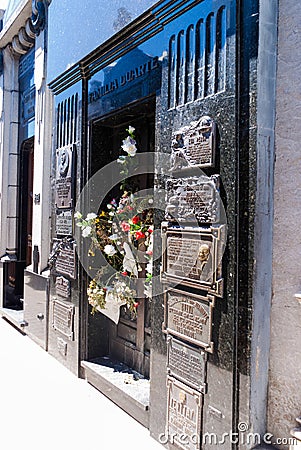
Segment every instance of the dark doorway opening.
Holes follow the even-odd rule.
[[[21,261],[25,261],[26,266],[29,266],[32,262],[32,223],[33,201],[33,178],[34,156],[34,142],[32,137],[22,143],[20,155],[20,184],[19,217],[19,252],[18,259]]]
[[[150,301],[147,297],[139,298],[139,305],[136,316],[132,316],[126,307],[121,307],[118,325],[100,313],[94,315],[88,314],[87,342],[88,362],[83,362],[81,366],[85,367],[86,376],[89,380],[88,372],[91,368],[101,377],[112,371],[112,379],[117,380],[116,374],[119,373],[124,375],[136,385],[135,390],[136,400],[142,404],[145,412],[148,408],[149,385],[144,382],[149,379],[150,369],[151,314]],[[151,97],[131,105],[111,115],[95,120],[91,126],[91,146],[90,175],[118,158],[122,153],[121,147],[122,141],[127,135],[126,129],[130,126],[134,126],[138,152],[155,152],[155,98]],[[150,168],[149,173],[138,177],[139,190],[153,187],[153,168]],[[104,384],[95,382],[94,376],[94,385],[103,391],[107,382],[111,382],[110,378],[105,380]],[[117,185],[113,195],[116,199],[120,193],[120,189]],[[119,390],[125,386],[126,381],[120,381]],[[127,405],[126,410],[131,414],[129,401]],[[139,421],[146,424],[142,414]],[[122,408],[122,398],[118,402]],[[110,395],[114,401],[114,394]],[[136,415],[133,411],[132,415]]]
[[[34,151],[34,138],[30,138],[22,143],[20,150],[19,179],[19,202],[18,241],[17,261],[9,261],[4,263],[4,296],[3,307],[9,309],[18,311],[23,310],[24,280],[24,269],[32,263],[32,222],[33,200],[33,173]]]

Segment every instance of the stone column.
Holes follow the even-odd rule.
[[[18,59],[13,54],[9,45],[3,51],[4,72],[3,77],[3,96],[1,116],[1,133],[2,137],[1,148],[1,208],[1,219],[0,244],[2,260],[15,260],[17,247],[17,227],[18,213],[17,209],[18,191],[18,129],[19,125],[18,118],[18,105],[19,101],[18,80]]]
[[[32,232],[33,246],[37,246],[39,250],[39,273],[47,266],[49,253],[50,237],[50,190],[51,151],[52,115],[52,97],[50,92],[46,85],[46,63],[45,40],[45,30],[36,37],[35,50],[35,75],[36,97],[35,131],[34,152],[34,177],[33,194],[34,198],[33,213],[33,228]]]

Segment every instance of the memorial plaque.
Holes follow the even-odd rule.
[[[163,281],[173,281],[188,286],[200,288],[220,297],[223,297],[223,280],[221,276],[221,264],[225,240],[225,225],[205,228],[192,228],[168,227],[168,223],[162,222],[162,228],[163,250],[163,263],[161,277]]]
[[[204,224],[213,224],[219,222],[220,218],[220,210],[219,179],[218,174],[210,177],[205,176],[174,179],[167,180],[166,185],[167,196],[166,217],[169,221],[176,221],[180,223],[186,221],[192,221]]]
[[[66,275],[73,279],[76,279],[76,262],[75,247],[73,243],[66,243],[63,248],[61,248],[56,259],[55,266],[56,271],[64,275]]]
[[[61,211],[57,213],[56,218],[56,231],[57,235],[72,236],[73,232],[72,219],[72,213],[71,209],[66,211]]]
[[[69,298],[71,294],[71,284],[69,280],[62,276],[56,278],[56,294],[64,298]]]
[[[173,338],[172,336],[168,336],[167,342],[168,356],[168,374],[180,380],[203,393],[206,393],[206,368],[207,354],[200,349],[197,349],[178,340]]]
[[[213,342],[211,341],[212,333],[212,318],[215,298],[209,295],[206,297],[188,293],[175,289],[171,289],[165,293],[164,300],[164,316],[163,331],[180,338],[195,345],[202,347],[208,352],[213,353]]]
[[[59,336],[57,339],[57,348],[60,354],[65,357],[67,354],[67,342],[61,338]]]
[[[216,131],[216,127],[214,121],[208,116],[203,116],[198,121],[193,122],[189,125],[178,130],[173,134],[171,164],[171,171],[181,170],[182,169],[192,167],[213,167],[215,163]]]
[[[74,336],[74,329],[73,331],[74,323],[74,305],[70,304],[67,304],[56,299],[54,299],[52,303],[53,303],[52,314],[52,327],[56,330],[63,334],[71,340],[73,340]]]
[[[167,377],[167,425],[166,434],[177,447],[186,450],[196,450],[200,449],[202,412],[202,399],[203,395],[171,377]]]
[[[56,208],[61,209],[72,208],[73,204],[73,188],[74,182],[73,178],[74,166],[73,156],[75,147],[73,146],[68,146],[60,148],[56,152],[56,172],[55,195],[55,202]]]

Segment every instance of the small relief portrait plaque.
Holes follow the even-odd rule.
[[[74,146],[66,146],[56,150],[56,164],[55,203],[57,208],[60,209],[72,208],[73,204],[73,186],[74,178],[73,174],[74,168]]]
[[[195,389],[203,393],[206,391],[206,368],[207,354],[203,350],[192,347],[176,339],[169,335],[167,339],[168,359],[167,367],[168,374],[176,378]]]
[[[186,293],[177,289],[170,289],[165,293],[164,302],[164,318],[163,331],[180,338],[186,341],[203,348],[208,352],[213,353],[213,342],[211,341],[212,333],[212,317],[215,299],[214,297],[210,295],[206,297],[198,295]]]
[[[55,285],[56,289],[56,295],[67,299],[70,297],[71,293],[71,285],[70,280],[69,280],[62,276],[58,276],[60,277],[56,277],[56,281]]]
[[[197,121],[193,122],[188,126],[186,126],[176,131],[173,135],[171,150],[172,150],[170,171],[180,170],[185,168],[194,167],[204,168],[205,167],[214,167],[215,163],[216,139],[216,125],[210,116],[203,116]]]
[[[168,223],[162,222],[163,256],[163,262],[161,275],[162,281],[181,283],[187,286],[196,287],[218,296],[223,297],[223,280],[221,274],[221,264],[223,251],[225,243],[225,225],[215,227],[201,228],[192,228],[168,227]]]
[[[185,450],[199,450],[201,447],[200,442],[201,438],[202,402],[202,394],[194,390],[177,380],[171,377],[167,377],[167,415],[166,436],[173,437],[173,443],[178,447]]]
[[[65,303],[56,299],[53,299],[52,316],[52,327],[67,337],[71,340],[73,340],[74,336],[74,305]]]
[[[197,177],[177,178],[166,180],[167,204],[165,214],[166,219],[170,221],[184,222],[195,222],[203,224],[213,224],[219,222],[220,218],[220,211],[221,205],[219,191],[219,183],[220,179],[218,175],[214,175],[210,177],[204,176]]]

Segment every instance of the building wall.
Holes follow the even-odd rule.
[[[41,272],[47,265],[50,247],[50,183],[52,120],[52,98],[46,83],[46,36],[47,30],[40,30],[39,34],[35,36],[32,29],[24,30],[29,24],[32,12],[32,2],[22,0],[18,8],[12,7],[17,2],[11,2],[8,10],[8,15],[4,15],[4,27],[0,34],[0,46],[3,58],[3,72],[0,76],[0,219],[1,223],[0,232],[0,250],[1,262],[17,259],[20,243],[17,231],[20,219],[19,214],[19,198],[22,187],[20,174],[21,146],[23,140],[34,136],[34,178],[33,193],[32,248],[37,245],[39,252],[39,264],[38,271]],[[33,48],[34,53],[35,117],[31,122],[30,129],[19,124],[19,113],[20,105],[19,95],[20,85],[18,77],[20,56]],[[0,305],[3,305],[2,292],[3,288],[1,279],[2,271],[0,266]],[[20,45],[19,35],[22,31],[25,37],[24,46]],[[17,46],[14,47],[14,42],[19,42]]]
[[[271,317],[271,338],[270,361],[268,418],[268,431],[280,438],[289,437],[289,431],[295,424],[295,418],[301,414],[301,392],[298,385],[301,375],[300,353],[301,331],[301,307],[294,295],[301,292],[301,234],[299,228],[301,205],[301,175],[300,128],[299,124],[301,99],[301,54],[300,50],[301,40],[301,3],[294,0],[279,0],[279,22],[276,121],[276,150],[275,173],[274,208],[273,273],[273,291]],[[289,448],[284,445],[279,448]]]

